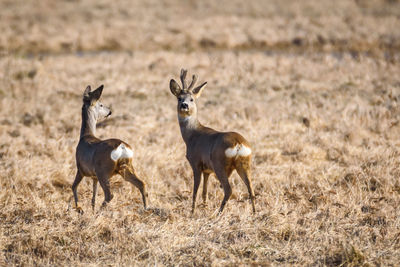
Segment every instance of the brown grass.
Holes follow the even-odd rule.
[[[330,266],[397,265],[400,260],[400,154],[398,137],[400,133],[400,55],[397,49],[399,42],[399,1],[335,1],[281,2],[255,1],[227,1],[220,5],[213,1],[135,1],[118,1],[112,4],[105,1],[31,1],[2,1],[0,9],[1,48],[0,75],[0,265],[228,265],[326,265]],[[191,170],[185,158],[185,147],[180,135],[176,116],[175,101],[168,88],[169,78],[176,78],[182,66],[209,82],[199,101],[199,116],[203,123],[220,130],[236,130],[251,141],[255,155],[253,167],[257,214],[252,216],[247,190],[236,173],[231,178],[234,192],[222,216],[215,216],[223,194],[215,177],[210,180],[208,207],[199,207],[194,215],[190,214],[192,183]],[[103,194],[100,189],[96,213],[90,212],[91,184],[87,178],[78,189],[84,214],[80,215],[73,211],[70,186],[75,174],[74,154],[80,127],[81,94],[87,84],[105,86],[103,102],[113,106],[113,116],[98,128],[100,138],[116,137],[127,141],[134,149],[134,164],[149,187],[150,210],[143,210],[139,192],[119,177],[113,178],[112,189],[115,197],[106,210],[98,210]]]

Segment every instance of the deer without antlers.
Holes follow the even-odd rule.
[[[207,201],[207,186],[209,175],[215,173],[223,188],[224,192],[224,196],[219,211],[221,213],[232,193],[232,190],[228,178],[235,169],[246,185],[248,190],[252,205],[253,213],[255,212],[255,198],[251,181],[251,150],[249,142],[239,134],[235,132],[220,132],[202,125],[197,118],[197,113],[196,100],[200,95],[206,84],[206,82],[194,88],[198,76],[193,75],[192,81],[188,87],[186,83],[186,77],[187,71],[182,68],[180,76],[182,87],[173,79],[170,80],[170,90],[172,94],[176,96],[178,101],[177,110],[180,128],[183,139],[186,144],[186,157],[192,167],[194,178],[194,183],[192,209],[193,214],[196,204],[196,198],[202,174],[203,176],[203,187],[202,198],[205,205]]]
[[[113,139],[101,140],[95,136],[97,121],[104,119],[111,115],[111,110],[102,104],[99,100],[103,90],[103,85],[92,92],[89,85],[83,93],[82,122],[79,142],[76,151],[77,174],[72,186],[72,189],[75,202],[75,206],[78,212],[82,212],[82,210],[78,205],[77,187],[85,175],[93,179],[93,185],[92,208],[95,209],[95,201],[97,190],[97,182],[99,182],[104,192],[105,199],[102,205],[104,207],[113,197],[110,188],[109,180],[113,175],[118,174],[138,188],[141,192],[145,210],[147,204],[146,200],[147,196],[145,183],[138,178],[132,164],[132,159],[133,153],[131,147],[123,141],[118,139]]]

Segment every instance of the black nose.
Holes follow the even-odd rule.
[[[181,103],[181,108],[184,109],[184,108],[187,109],[188,108],[188,104],[186,103]]]
[[[108,115],[106,116],[110,116],[112,113],[112,111],[110,110]]]

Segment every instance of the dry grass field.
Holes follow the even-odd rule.
[[[182,266],[267,266],[271,265],[324,266],[394,266],[400,263],[400,3],[396,0],[346,1],[263,1],[178,1],[93,1],[40,1],[4,0],[0,5],[0,266],[54,265],[59,266],[133,265]],[[182,66],[209,83],[198,102],[200,122],[213,128],[241,132],[251,143],[254,151],[253,174],[257,213],[252,215],[246,187],[235,172],[230,179],[234,192],[222,215],[215,214],[224,194],[214,176],[210,181],[208,207],[199,206],[194,214],[190,214],[193,180],[177,122],[176,99],[169,91],[169,80],[177,77]],[[107,208],[100,210],[104,192],[99,189],[96,211],[92,213],[90,203],[92,188],[90,179],[84,179],[78,189],[83,216],[73,209],[71,185],[76,171],[74,155],[79,136],[83,90],[89,83],[93,87],[105,84],[102,102],[113,106],[113,116],[98,125],[97,135],[101,138],[121,138],[134,148],[134,166],[148,185],[150,209],[144,211],[139,191],[116,175],[112,181],[113,200]]]

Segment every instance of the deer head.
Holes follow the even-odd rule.
[[[180,78],[182,83],[182,87],[173,79],[170,80],[170,89],[171,93],[177,97],[178,103],[177,107],[178,115],[183,118],[198,114],[197,113],[197,109],[195,100],[200,96],[203,89],[207,82],[205,82],[199,86],[195,87],[194,86],[197,80],[197,76],[195,75],[192,76],[192,80],[189,86],[187,88],[186,79],[187,70],[182,69],[181,71]]]
[[[85,90],[83,96],[83,107],[88,110],[87,111],[88,113],[92,115],[96,122],[97,121],[98,121],[106,118],[112,114],[111,109],[102,104],[99,100],[101,96],[103,89],[104,86],[102,85],[98,88],[92,92],[91,93],[91,88],[89,84]]]

